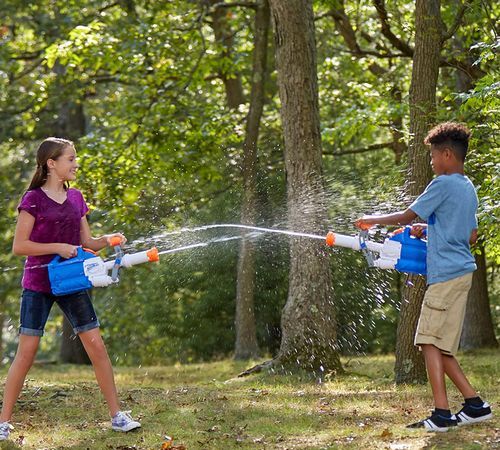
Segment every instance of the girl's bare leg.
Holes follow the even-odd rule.
[[[22,389],[26,376],[34,362],[40,340],[40,336],[19,335],[19,342],[15,358],[8,372],[5,384],[2,410],[0,416],[0,422],[6,422],[11,420],[13,409]]]
[[[79,336],[92,363],[95,373],[96,378],[102,393],[107,403],[111,417],[114,417],[120,409],[117,392],[114,379],[113,369],[104,343],[101,336],[99,327],[85,332],[79,333]]]

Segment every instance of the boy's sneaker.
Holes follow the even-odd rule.
[[[435,411],[432,411],[431,416],[421,421],[408,425],[407,428],[424,428],[430,432],[447,432],[451,428],[457,426],[457,420],[455,415],[447,416],[440,414]]]
[[[141,427],[141,424],[133,419],[130,414],[130,411],[119,411],[112,419],[112,429],[116,431],[127,432]]]
[[[6,422],[0,422],[0,441],[3,441],[8,439],[10,434],[10,432],[13,428],[13,427],[10,423]]]
[[[466,402],[462,404],[463,408],[456,415],[459,427],[461,426],[480,422],[486,420],[491,419],[493,416],[490,405],[486,402],[483,402],[482,405],[474,405]]]

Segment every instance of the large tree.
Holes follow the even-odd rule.
[[[410,142],[408,154],[407,193],[412,199],[421,193],[432,178],[429,153],[423,142],[428,130],[435,123],[436,100],[436,89],[439,73],[440,57],[443,40],[442,32],[443,28],[440,10],[440,0],[417,0],[415,7],[415,43],[410,90]],[[426,374],[424,361],[419,351],[413,344],[413,338],[417,323],[426,286],[426,281],[423,277],[411,275],[407,277],[403,290],[403,296],[397,332],[395,374],[396,383],[421,382],[426,382]]]
[[[311,0],[291,0],[286,2],[271,0],[270,4],[274,26],[279,91],[281,103],[281,115],[284,139],[287,188],[288,225],[293,230],[315,232],[326,229],[326,219],[322,173],[322,157],[317,82],[315,28]],[[307,239],[293,239],[290,243],[290,262],[288,298],[282,314],[282,343],[274,364],[292,368],[300,367],[314,371],[334,371],[342,369],[336,349],[336,327],[334,311],[331,273],[328,257],[321,243]]]

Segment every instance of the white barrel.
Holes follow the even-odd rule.
[[[127,254],[122,257],[121,265],[125,267],[131,267],[131,266],[147,262],[150,260],[148,254],[149,251],[144,251],[132,254]]]
[[[348,248],[355,250],[360,250],[361,248],[358,236],[350,236],[334,233],[334,246],[338,246]],[[383,244],[367,240],[365,242],[368,250],[379,253],[383,249]]]

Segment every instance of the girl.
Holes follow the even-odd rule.
[[[52,137],[43,141],[37,151],[37,168],[28,189],[18,206],[19,214],[13,244],[13,254],[27,256],[22,283],[23,291],[21,301],[19,340],[17,353],[6,378],[2,410],[0,416],[0,441],[7,439],[12,428],[10,422],[13,408],[22,388],[26,376],[33,363],[41,337],[52,305],[56,302],[68,319],[74,330],[79,336],[94,368],[95,375],[110,412],[113,430],[125,432],[142,426],[126,412],[120,411],[112,366],[99,330],[99,324],[87,291],[56,297],[51,292],[46,264],[57,254],[64,258],[75,257],[79,245],[98,251],[107,246],[111,237],[118,236],[125,242],[125,237],[118,233],[97,238],[92,237],[86,217],[88,208],[80,191],[69,187],[69,181],[75,180],[78,167],[75,148],[71,141]]]

